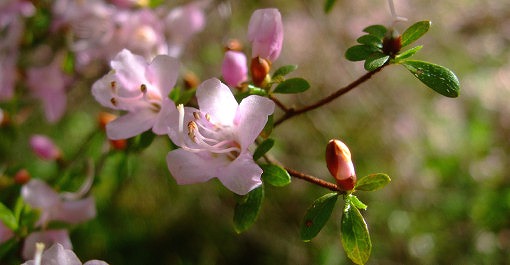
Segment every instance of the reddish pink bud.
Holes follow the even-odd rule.
[[[34,153],[42,159],[47,160],[57,160],[61,158],[61,152],[59,148],[55,145],[51,139],[45,136],[41,135],[33,135],[30,139],[30,145]]]
[[[245,54],[241,52],[229,50],[225,54],[224,59],[222,65],[222,74],[225,81],[228,86],[233,87],[237,87],[243,82],[247,80],[247,60]]]
[[[256,57],[251,60],[251,62],[250,67],[252,79],[254,84],[257,86],[261,86],[263,84],[266,77],[269,72],[271,67],[271,63],[269,61],[264,59],[260,57]]]
[[[266,59],[273,62],[279,57],[282,47],[284,31],[283,30],[283,25],[281,15],[277,8],[268,8],[266,9],[260,9],[255,11],[250,18],[248,29],[248,38],[252,45],[252,58],[259,57]]]
[[[348,191],[353,189],[356,182],[356,176],[353,164],[351,158],[351,154],[348,148],[344,143],[339,140],[333,139],[328,144],[326,150],[326,160],[327,166],[331,174],[335,179],[339,188],[344,191]]]
[[[31,178],[31,176],[29,172],[25,169],[21,169],[15,174],[14,178],[14,182],[18,184],[23,185],[29,182]]]

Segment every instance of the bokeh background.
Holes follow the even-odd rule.
[[[508,1],[454,0],[433,1],[417,0],[395,0],[398,14],[409,19],[396,25],[401,31],[418,20],[432,20],[432,28],[418,43],[425,47],[414,57],[448,67],[456,73],[461,83],[461,95],[456,99],[445,98],[423,85],[400,65],[389,66],[359,87],[324,107],[286,121],[274,130],[272,136],[277,142],[270,155],[287,166],[332,181],[324,162],[325,147],[330,138],[341,139],[350,147],[358,177],[379,172],[387,173],[393,181],[381,191],[357,194],[369,207],[362,213],[368,222],[373,244],[372,254],[368,264],[510,264],[510,177],[506,171],[510,161],[510,5]],[[304,213],[314,200],[329,191],[297,179],[285,188],[267,188],[265,201],[257,222],[250,230],[239,235],[233,230],[232,219],[236,197],[217,181],[191,186],[178,186],[167,171],[165,157],[171,146],[164,137],[158,137],[142,152],[128,154],[115,152],[100,163],[93,193],[97,199],[98,218],[72,228],[72,239],[75,251],[82,260],[101,259],[113,264],[349,264],[340,242],[341,203],[335,210],[330,221],[315,239],[307,243],[300,241],[299,229]],[[323,12],[324,1],[291,0],[279,1],[222,1],[208,11],[206,29],[195,37],[182,56],[183,65],[203,80],[220,74],[223,47],[228,39],[236,38],[246,45],[245,52],[250,53],[246,32],[250,15],[256,8],[275,7],[282,12],[285,34],[282,54],[273,67],[295,63],[299,68],[290,76],[306,78],[313,87],[301,95],[282,95],[279,99],[290,106],[301,106],[319,99],[354,80],[365,72],[362,63],[348,62],[343,56],[346,49],[353,45],[367,25],[392,23],[387,2],[382,0],[350,1],[339,0],[329,15]],[[90,95],[91,80],[84,80],[70,91],[69,113],[56,125],[45,124],[39,105],[19,109],[30,112],[14,132],[3,132],[2,159],[6,163],[28,168],[33,175],[49,179],[56,171],[55,165],[38,160],[29,150],[25,139],[34,132],[50,135],[68,157],[79,152],[84,142],[89,147],[79,155],[97,157],[105,143],[104,136],[96,133],[96,120],[101,108]],[[80,184],[82,168],[78,167],[66,176]],[[99,76],[106,73],[106,68],[98,68]]]

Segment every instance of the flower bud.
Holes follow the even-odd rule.
[[[59,160],[61,157],[61,152],[59,148],[55,145],[51,139],[45,136],[41,135],[33,135],[30,139],[30,145],[34,153],[42,159],[47,160]]]
[[[224,59],[222,65],[222,74],[225,81],[228,86],[233,87],[237,87],[243,82],[247,80],[247,60],[245,54],[241,52],[229,50],[225,54]]]
[[[348,148],[344,143],[339,140],[333,139],[328,144],[326,150],[326,160],[327,166],[331,174],[335,179],[338,186],[340,190],[348,191],[353,189],[356,182],[356,176],[353,164],[351,158],[351,154]]]
[[[255,85],[260,87],[263,84],[266,77],[269,72],[271,67],[271,63],[267,60],[264,59],[260,57],[256,57],[251,60],[250,69],[253,82]]]
[[[402,44],[401,43],[401,35],[395,30],[391,29],[388,33],[388,35],[384,37],[383,41],[383,45],[382,49],[384,54],[388,55],[393,58],[400,52]]]
[[[23,185],[29,182],[31,178],[31,176],[29,172],[25,169],[22,169],[17,172],[16,173],[14,177],[14,182],[17,184]]]
[[[99,127],[103,130],[106,130],[106,125],[110,122],[116,119],[117,117],[116,115],[106,112],[100,112],[98,118]]]
[[[269,60],[270,62],[274,62],[279,56],[282,48],[283,38],[283,27],[281,15],[277,8],[268,8],[266,9],[260,9],[255,11],[250,18],[248,29],[248,39],[252,45],[252,58],[259,57]]]

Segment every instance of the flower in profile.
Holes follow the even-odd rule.
[[[356,182],[356,176],[353,164],[351,158],[351,154],[349,149],[344,143],[339,140],[334,139],[330,140],[326,148],[326,160],[327,166],[331,174],[335,179],[339,188],[344,191],[348,191],[353,189]]]
[[[34,134],[36,135],[32,135],[29,141],[31,147],[33,151],[36,155],[42,159],[47,160],[56,160],[61,158],[61,152],[60,150],[54,143],[51,139],[43,135],[42,135]]]
[[[279,57],[282,47],[284,33],[281,15],[277,8],[268,8],[266,9],[257,9],[252,15],[249,22],[248,31],[248,39],[252,45],[252,58],[258,57],[274,62]]]
[[[204,182],[217,177],[225,187],[238,194],[243,195],[260,185],[262,170],[254,161],[248,148],[255,140],[267,122],[268,118],[274,111],[274,102],[264,97],[252,95],[245,98],[238,104],[229,88],[215,77],[203,82],[197,89],[196,93],[199,109],[178,106],[179,118],[173,117],[171,121],[173,126],[169,126],[169,136],[181,149],[171,151],[167,156],[167,164],[170,172],[179,184],[188,184]]]
[[[29,260],[21,265],[40,265],[38,264],[47,265],[82,265],[82,263],[75,253],[71,250],[66,248],[62,244],[56,243],[52,245],[48,243],[51,247],[44,251],[44,246],[47,244],[38,244],[38,248],[33,248],[36,254],[34,260]],[[108,265],[106,262],[97,260],[92,260],[84,263],[83,265]]]
[[[237,87],[243,82],[247,80],[247,60],[245,54],[241,52],[229,50],[230,51],[226,51],[222,65],[222,74],[225,81],[229,86],[233,87]]]
[[[124,49],[111,61],[112,71],[94,83],[92,87],[92,93],[97,101],[105,107],[129,112],[106,125],[107,136],[114,140],[130,138],[150,129],[156,134],[167,134],[168,118],[171,112],[175,112],[175,105],[168,97],[176,82],[179,71],[179,64],[177,60],[167,55],[158,55],[149,63],[142,57]]]

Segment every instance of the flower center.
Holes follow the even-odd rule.
[[[149,108],[153,111],[157,113],[161,110],[161,102],[162,100],[159,94],[155,93],[147,88],[147,85],[141,83],[140,89],[140,93],[134,96],[125,96],[119,95],[116,81],[112,81],[110,84],[112,94],[112,98],[110,100],[113,106],[117,108],[128,109],[132,109],[134,107],[142,105]]]
[[[179,113],[179,122],[180,146],[184,149],[193,152],[207,151],[214,154],[219,155],[221,154],[226,156],[229,160],[233,160],[237,158],[241,152],[240,144],[234,140],[234,137],[231,126],[227,126],[217,123],[212,122],[209,114],[200,112],[193,112],[193,120],[189,121],[187,125],[187,135],[196,145],[195,147],[191,147],[186,144],[183,137],[184,135],[184,117],[185,111],[183,105],[181,104],[177,106]]]

